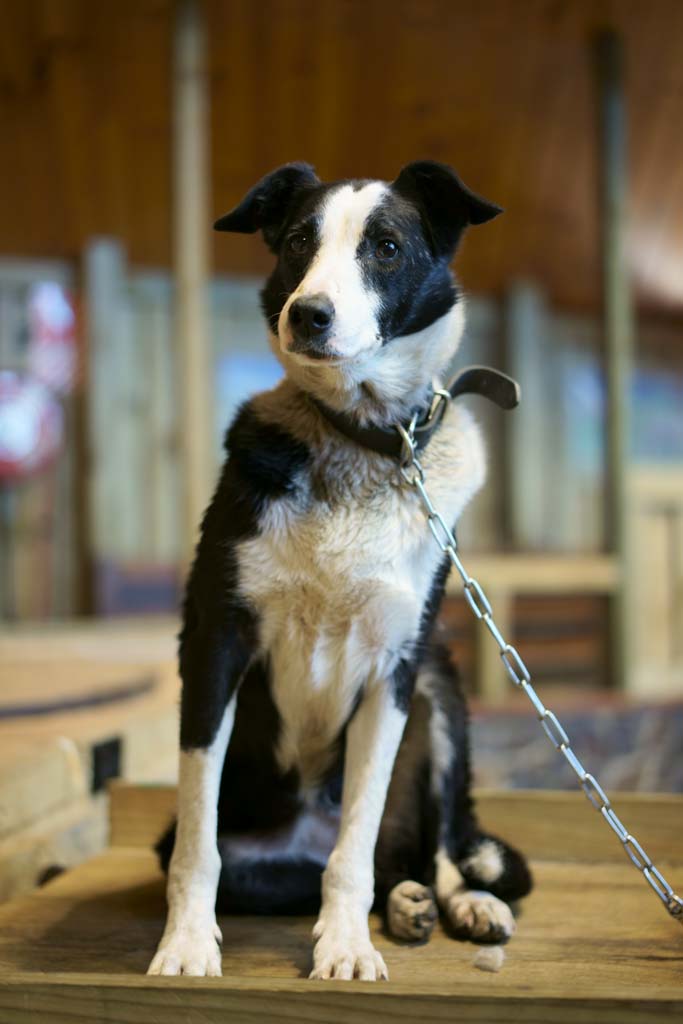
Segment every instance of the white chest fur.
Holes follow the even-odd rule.
[[[418,635],[421,615],[440,557],[415,494],[399,483],[397,472],[384,460],[378,460],[345,443],[331,458],[327,452],[316,454],[310,475],[306,474],[295,497],[274,502],[261,519],[257,536],[238,545],[239,590],[259,615],[261,652],[270,662],[273,697],[282,719],[277,758],[283,770],[296,766],[305,785],[313,785],[328,765],[334,742],[351,712],[359,691],[370,678],[387,679],[401,655],[407,653]],[[429,492],[447,522],[453,523],[484,478],[484,457],[479,432],[466,410],[452,407],[422,459]],[[325,500],[326,478],[335,496]]]

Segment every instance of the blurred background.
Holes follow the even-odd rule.
[[[499,624],[525,658],[547,704],[557,709],[579,752],[607,788],[683,790],[683,7],[679,0],[182,0],[1,0],[0,69],[0,717],[0,899],[55,862],[71,862],[103,843],[105,783],[116,776],[149,781],[175,777],[178,688],[173,639],[185,566],[220,457],[222,434],[239,401],[280,378],[258,309],[258,291],[272,261],[259,237],[211,235],[210,227],[262,174],[291,159],[311,161],[322,178],[394,177],[405,162],[426,157],[451,163],[472,188],[505,207],[505,215],[467,237],[455,263],[470,306],[460,365],[488,361],[520,380],[524,399],[516,413],[502,414],[471,401],[488,437],[490,479],[458,528],[463,559],[490,595]],[[504,674],[497,653],[452,584],[439,627],[461,666],[473,702],[476,776],[481,785],[570,787],[573,778]]]

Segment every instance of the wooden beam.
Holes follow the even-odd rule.
[[[174,263],[176,275],[176,316],[177,376],[180,404],[180,424],[182,535],[181,550],[187,563],[191,558],[201,517],[209,495],[211,454],[210,437],[211,393],[209,371],[210,358],[207,310],[207,290],[209,259],[209,180],[208,163],[209,141],[209,102],[206,41],[202,7],[198,0],[176,0],[173,82],[174,92],[173,168],[174,172]]]
[[[628,864],[622,845],[580,791],[474,789],[477,811],[484,829],[522,843],[529,856],[537,859],[573,862]],[[110,784],[110,846],[149,849],[176,814],[177,790],[175,786],[147,786],[116,780]],[[619,793],[614,795],[614,803],[618,813],[646,847],[650,856],[657,862],[681,861],[681,853],[679,821],[683,812],[683,794]],[[645,886],[642,894],[646,900],[649,894]]]
[[[579,555],[575,556],[520,554],[478,554],[467,557],[467,570],[488,590],[495,591],[501,589],[517,595],[526,594],[611,594],[620,587],[620,575],[618,565],[612,557],[604,555]],[[457,573],[451,573],[446,591],[452,596],[462,596],[462,584]],[[492,599],[494,611],[497,617],[497,603]]]
[[[607,534],[610,546],[621,566],[623,583],[612,599],[611,654],[613,680],[621,689],[632,689],[632,626],[628,599],[631,563],[628,517],[627,477],[630,435],[630,385],[632,373],[632,343],[633,329],[630,288],[625,256],[627,177],[626,112],[623,84],[623,43],[616,33],[609,31],[599,35],[596,41],[599,129],[600,207],[602,214],[602,256],[604,327],[608,392],[607,467]]]

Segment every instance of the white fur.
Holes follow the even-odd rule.
[[[377,420],[384,422],[400,421],[406,418],[434,380],[447,370],[455,355],[462,336],[465,320],[465,302],[462,298],[446,314],[428,327],[416,333],[391,339],[387,344],[375,346],[355,357],[336,362],[299,359],[281,348],[279,336],[270,334],[270,344],[286,369],[288,376],[303,389],[312,392],[336,410],[353,410],[360,421]]]
[[[475,853],[462,864],[469,870],[474,871],[484,884],[490,885],[498,880],[503,872],[503,862],[500,850],[496,843],[487,839],[482,842]]]
[[[381,182],[373,182],[356,191],[351,185],[344,185],[330,193],[321,211],[320,241],[317,253],[297,289],[290,295],[281,312],[278,325],[278,333],[282,347],[287,351],[292,340],[289,328],[289,308],[297,299],[320,294],[327,296],[334,303],[335,315],[328,346],[335,358],[352,358],[381,346],[377,318],[379,299],[363,282],[357,252],[368,216],[388,191],[388,186]],[[307,357],[295,354],[294,359],[308,363]]]
[[[416,495],[398,484],[396,469],[389,463],[378,467],[376,458],[357,451],[354,462],[348,459],[348,444],[340,438],[318,453],[322,472],[330,473],[330,464],[338,452],[344,453],[333,473],[342,501],[307,501],[306,484],[316,473],[316,464],[301,482],[302,492],[274,503],[262,519],[259,534],[237,546],[241,594],[256,609],[260,624],[260,646],[270,659],[273,697],[282,720],[276,756],[283,771],[296,766],[306,787],[314,787],[334,756],[334,741],[351,713],[354,701],[368,678],[388,679],[400,656],[410,651],[419,633],[421,613],[440,559]],[[463,407],[451,407],[422,460],[434,500],[448,522],[454,522],[483,477],[483,454],[479,432]],[[286,394],[273,393],[271,401],[286,402]]]
[[[216,846],[218,792],[223,764],[234,721],[235,701],[234,695],[224,713],[217,735],[209,748],[180,752],[177,834],[169,869],[167,889],[168,912],[166,927],[157,952],[148,970],[149,975],[204,975],[219,976],[221,972],[219,943],[221,938],[215,917],[215,900],[221,861]]]
[[[368,915],[374,896],[374,851],[394,762],[405,724],[406,714],[398,709],[386,680],[374,680],[369,687],[347,731],[342,810],[339,838],[323,875],[321,912],[314,930],[315,940],[313,978],[360,978],[367,981],[388,977],[383,958],[374,949],[369,938]]]
[[[499,930],[506,939],[513,935],[516,927],[512,913],[508,905],[501,900],[486,891],[466,890],[452,895],[443,909],[455,930],[466,928],[472,939],[482,939],[487,937],[492,928]]]
[[[464,879],[458,868],[452,861],[443,847],[439,847],[435,856],[436,873],[435,886],[436,897],[440,906],[445,907],[448,901],[453,894],[465,888]]]
[[[451,731],[447,715],[437,700],[431,697],[434,680],[433,674],[428,671],[421,671],[418,677],[416,690],[427,695],[430,701],[430,708],[431,772],[430,784],[434,795],[438,796],[443,790],[443,778],[449,770],[455,755],[455,748],[451,736]]]

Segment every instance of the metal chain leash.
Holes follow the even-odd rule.
[[[577,777],[586,797],[616,835],[633,865],[640,871],[673,918],[683,925],[683,899],[675,893],[671,886],[636,839],[626,828],[613,810],[610,800],[594,776],[587,771],[572,749],[568,735],[555,714],[544,705],[532,685],[530,672],[515,647],[506,641],[495,622],[491,605],[483,589],[477,580],[469,575],[458,555],[456,539],[452,531],[432,503],[425,488],[423,469],[417,456],[417,446],[414,434],[417,419],[415,416],[407,430],[397,424],[403,443],[400,472],[405,482],[418,493],[430,530],[437,544],[461,577],[465,597],[475,617],[483,622],[496,643],[507,674],[515,685],[523,690],[530,701],[550,742],[563,756]],[[448,391],[436,391],[428,421],[443,410],[439,407],[452,398]]]

